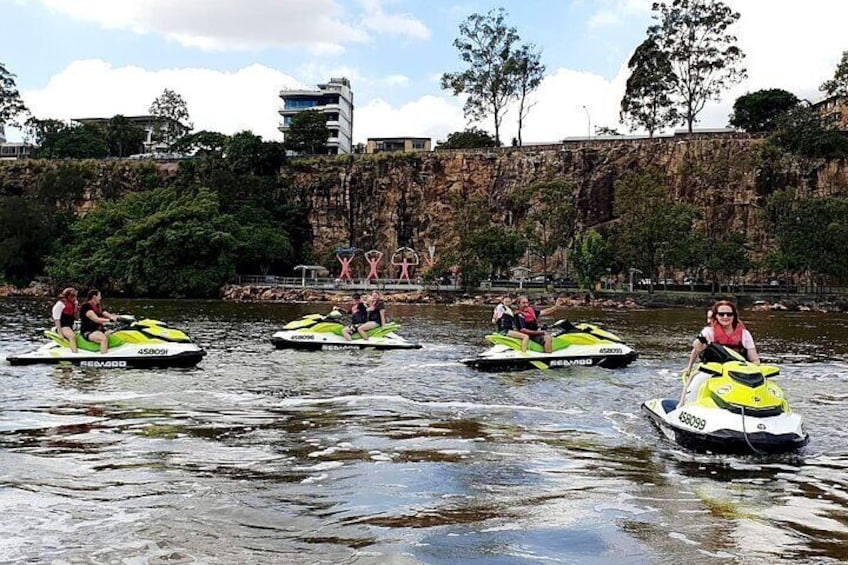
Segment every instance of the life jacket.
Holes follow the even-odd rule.
[[[736,326],[730,334],[727,334],[723,327],[718,323],[714,323],[713,326],[714,343],[726,346],[741,353],[745,353],[745,349],[742,344],[742,339],[745,328],[741,322],[738,322]]]
[[[508,331],[513,329],[515,325],[515,314],[512,309],[502,304],[500,305],[503,309],[503,313],[497,321],[497,326],[498,330],[504,330]]]
[[[60,300],[64,303],[62,314],[67,316],[76,317],[77,309],[77,304],[73,301],[64,298]]]
[[[531,307],[527,307],[527,308],[519,310],[517,316],[523,320],[523,326],[527,329],[534,330],[538,330],[537,315],[537,311]]]

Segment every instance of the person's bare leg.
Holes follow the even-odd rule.
[[[552,351],[552,338],[550,334],[545,334],[544,339],[544,349],[545,353],[551,353]]]
[[[77,353],[78,349],[77,341],[75,332],[71,328],[65,327],[61,327],[61,334],[69,343],[70,348],[72,352]]]
[[[348,327],[344,327],[342,331],[342,335],[345,340],[347,341],[351,341],[351,335]]]
[[[100,348],[100,353],[103,354],[107,353],[108,349],[108,337],[102,332],[97,331],[91,333],[88,340],[99,344]]]

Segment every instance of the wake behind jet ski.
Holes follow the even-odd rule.
[[[372,348],[377,349],[416,349],[422,347],[418,343],[409,341],[395,333],[402,326],[392,321],[368,331],[368,340],[363,339],[354,331],[348,341],[341,335],[345,326],[340,312],[333,310],[328,315],[316,314],[309,314],[286,324],[281,331],[274,333],[270,339],[277,349],[290,348],[308,350],[342,350]]]
[[[574,324],[565,320],[561,320],[552,325],[552,353],[545,353],[542,345],[530,340],[527,352],[521,352],[521,340],[496,333],[487,335],[486,339],[494,344],[491,348],[475,357],[462,360],[464,364],[485,371],[498,371],[521,370],[536,368],[543,369],[573,366],[600,366],[606,368],[614,368],[625,367],[638,357],[638,353],[622,341],[618,336],[595,325],[584,323]]]
[[[71,351],[69,343],[66,338],[53,329],[45,331],[45,335],[51,340],[32,352],[7,357],[7,361],[13,365],[48,364],[66,363],[89,368],[139,368],[162,367],[193,367],[202,359],[206,352],[191,340],[184,332],[170,327],[159,321],[146,319],[137,321],[131,316],[119,316],[119,325],[116,330],[108,334],[109,348],[106,353],[101,353],[99,344],[85,340],[80,333],[76,333],[78,352]]]
[[[710,344],[701,355],[701,361],[689,382],[684,403],[680,407],[677,400],[660,398],[649,400],[642,405],[643,409],[663,434],[683,447],[700,452],[745,454],[758,453],[782,453],[797,450],[808,442],[808,435],[804,430],[802,417],[791,410],[782,390],[772,379],[779,374],[779,367],[771,365],[755,365],[731,349],[717,344]]]

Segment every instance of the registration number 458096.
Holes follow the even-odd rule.
[[[691,414],[687,412],[681,412],[679,416],[679,420],[683,423],[696,429],[701,430],[705,429],[706,421],[703,419],[698,417]]]

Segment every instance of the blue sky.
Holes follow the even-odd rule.
[[[184,95],[196,127],[230,133],[247,128],[268,138],[277,138],[279,88],[323,82],[332,76],[349,76],[355,93],[355,141],[371,136],[407,135],[441,137],[465,126],[461,101],[438,87],[439,75],[462,68],[452,43],[462,19],[502,5],[523,40],[541,46],[548,71],[525,129],[525,141],[548,141],[585,134],[591,124],[618,128],[617,111],[626,78],[626,62],[651,21],[650,0],[509,0],[497,4],[483,1],[333,0],[0,0],[4,22],[0,43],[0,59],[16,76],[25,101],[36,116],[66,119],[84,116],[145,113],[151,101],[167,86]],[[848,3],[840,0],[807,0],[802,7],[790,0],[728,0],[728,4],[743,15],[735,31],[747,56],[749,79],[703,111],[701,127],[723,127],[735,96],[759,88],[782,87],[804,97],[817,98],[817,86],[831,75],[842,50],[848,49],[842,22],[848,21]],[[504,121],[504,140],[514,134],[514,110]]]

